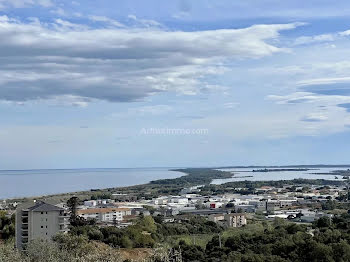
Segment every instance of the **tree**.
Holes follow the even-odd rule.
[[[226,204],[226,208],[233,208],[235,206],[234,203],[231,202]]]
[[[1,238],[5,240],[15,236],[15,214],[14,214],[10,217],[8,217],[6,212],[4,211],[0,211],[0,240]]]
[[[80,201],[81,200],[77,197],[73,196],[67,201],[67,205],[69,209],[70,213],[70,222],[72,226],[81,226],[83,223],[84,225],[84,219],[77,216],[77,206],[79,205]]]
[[[69,199],[68,198],[67,205],[69,208],[71,215],[71,216],[75,217],[77,215],[76,211],[77,213],[77,206],[79,205],[80,201],[81,200],[77,197],[74,196]]]
[[[319,228],[328,227],[331,225],[331,221],[329,217],[323,216],[325,217],[322,217],[314,222],[314,225]]]

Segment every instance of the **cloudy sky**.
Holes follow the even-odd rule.
[[[246,0],[242,1],[222,0],[218,1],[204,0],[117,0],[0,0],[0,169],[108,167],[197,166],[303,164],[350,164],[350,1],[308,0]]]

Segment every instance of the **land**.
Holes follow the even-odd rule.
[[[304,168],[277,168],[271,169],[265,168],[263,169],[253,169],[252,172],[276,172],[293,171],[308,171],[312,169]]]
[[[92,220],[76,216],[71,224],[69,234],[54,240],[55,246],[51,248],[65,251],[67,243],[78,242],[82,244],[71,249],[71,253],[80,252],[80,248],[93,245],[96,254],[107,251],[125,259],[149,259],[149,261],[172,261],[163,258],[177,257],[179,261],[348,261],[350,257],[350,208],[348,180],[300,179],[274,181],[238,181],[215,185],[210,183],[214,179],[227,179],[235,175],[231,172],[208,168],[176,169],[185,174],[182,177],[152,181],[148,184],[126,187],[101,189],[40,197],[35,199],[64,206],[68,200],[77,199],[77,210],[88,210],[95,207],[101,212],[105,209],[120,208],[129,210],[131,215],[126,215],[120,220]],[[32,198],[8,200],[2,205],[4,209],[0,223],[0,231],[6,244],[14,233],[14,220],[13,213],[16,203],[33,200]],[[228,219],[238,216],[240,223],[231,225]],[[165,256],[160,259],[155,257],[155,253],[161,253]],[[68,207],[67,214],[73,214]],[[347,172],[339,172],[346,176]]]

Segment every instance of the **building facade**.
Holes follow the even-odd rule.
[[[230,213],[232,214],[225,214],[225,221],[228,227],[241,227],[247,224],[247,222],[246,218],[244,214],[234,213]]]
[[[78,210],[77,213],[80,217],[82,217],[86,219],[95,219],[97,223],[105,222],[109,222],[122,221],[124,216],[132,215],[131,214],[131,209],[127,208],[88,208],[90,209],[86,209]]]
[[[53,236],[59,233],[64,233],[68,231],[68,222],[69,217],[65,215],[64,209],[58,207],[53,205],[42,202],[38,202],[36,203],[23,205],[17,208],[16,213],[16,247],[19,249],[24,249],[31,240],[38,239],[51,240]]]
[[[208,216],[208,220],[211,221],[215,222],[227,227],[241,227],[247,224],[247,220],[246,219],[245,214],[238,213],[222,214],[211,214]]]

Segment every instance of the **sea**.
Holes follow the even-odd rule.
[[[54,194],[106,188],[130,186],[148,183],[153,180],[175,178],[185,175],[183,173],[169,170],[172,168],[112,168],[110,169],[77,169],[33,170],[0,170],[0,199],[31,197]]]
[[[184,173],[170,170],[174,168],[110,168],[108,169],[65,169],[33,170],[0,170],[0,199],[31,197],[96,189],[130,186],[148,183],[153,180],[177,178],[184,175]],[[333,175],[331,171],[338,170],[346,170],[350,167],[314,168],[307,171],[286,171],[264,172],[252,172],[258,168],[250,168],[226,168],[218,170],[231,171],[234,177],[226,179],[214,179],[211,184],[221,184],[229,182],[246,180],[251,181],[288,180],[297,178],[314,179],[342,180],[342,176]],[[313,173],[329,173],[327,174],[315,174]]]

